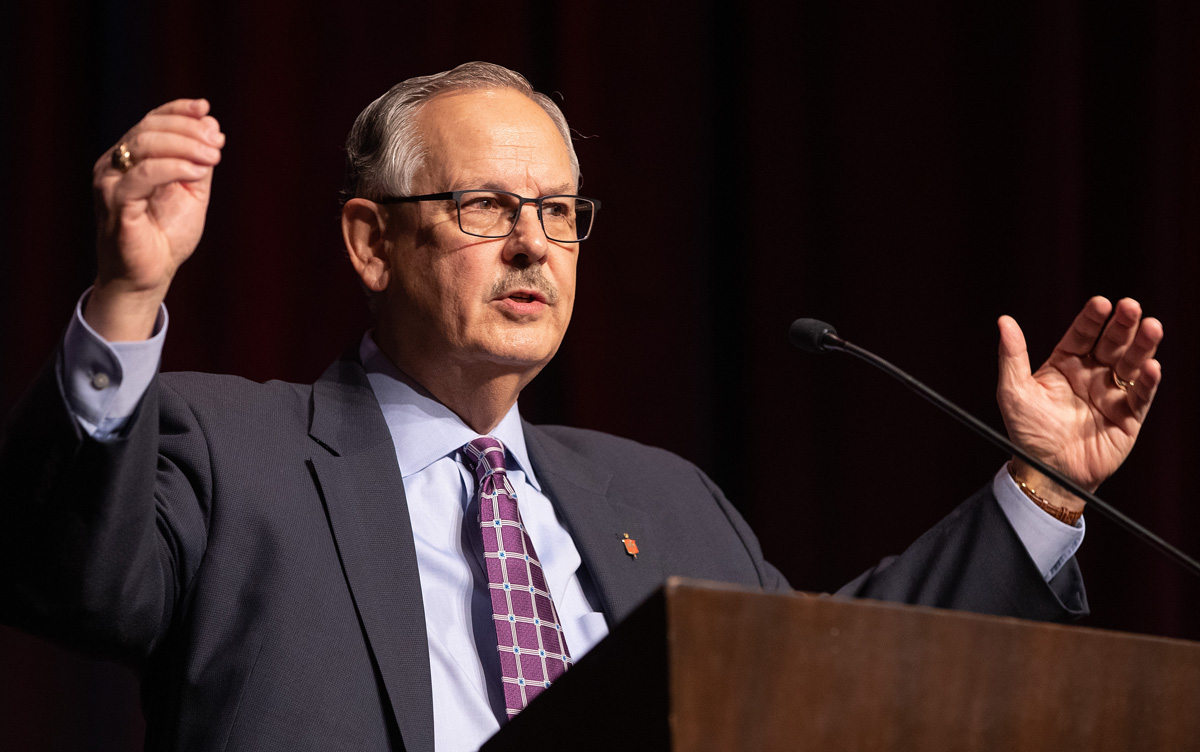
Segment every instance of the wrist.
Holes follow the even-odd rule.
[[[150,338],[153,334],[162,302],[165,298],[166,289],[136,290],[125,289],[117,282],[104,283],[97,280],[86,301],[83,311],[83,318],[96,333],[108,342],[121,342],[142,341]]]
[[[1034,503],[1048,514],[1069,525],[1074,525],[1082,514],[1087,503],[1059,486],[1048,477],[1018,458],[1014,458],[1006,465],[1010,476],[1022,492]]]

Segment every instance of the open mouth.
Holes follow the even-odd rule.
[[[525,289],[510,291],[505,298],[519,304],[547,303],[547,297],[535,290]]]

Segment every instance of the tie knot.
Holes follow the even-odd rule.
[[[467,465],[474,473],[480,482],[489,475],[498,473],[502,475],[506,474],[505,453],[504,445],[498,440],[489,436],[474,439],[464,446],[464,454]]]

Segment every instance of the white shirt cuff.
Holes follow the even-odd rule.
[[[1075,553],[1083,541],[1085,530],[1085,523],[1082,517],[1072,526],[1053,518],[1026,496],[1012,479],[1006,466],[1000,468],[993,481],[993,492],[1002,510],[1045,579],[1049,581]]]
[[[82,315],[83,306],[90,292],[90,288],[79,300],[64,337],[62,368],[62,381],[68,406],[75,418],[89,435],[102,441],[117,434],[136,409],[158,369],[169,318],[165,306],[161,306],[152,337],[144,341],[109,343],[87,324]]]

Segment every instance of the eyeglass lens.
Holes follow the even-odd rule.
[[[459,222],[462,230],[470,234],[486,237],[503,237],[511,232],[519,210],[520,198],[508,193],[488,191],[469,191],[462,194],[459,201]],[[548,196],[540,199],[542,225],[548,239],[564,242],[575,242],[585,239],[590,231],[595,206],[591,200],[572,196]]]

